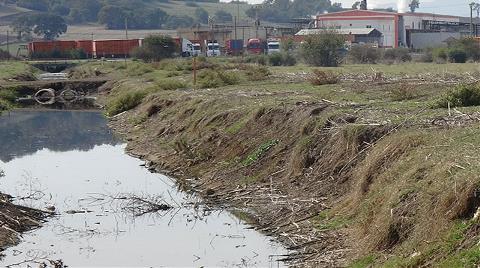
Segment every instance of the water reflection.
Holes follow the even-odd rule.
[[[13,111],[0,116],[0,160],[4,162],[8,162],[15,158],[31,154],[45,148],[58,152],[64,152],[74,150],[87,151],[92,149],[97,145],[107,144],[114,145],[120,143],[113,136],[106,124],[106,120],[102,114],[98,112],[58,111]]]
[[[277,261],[286,251],[279,245],[253,230],[226,211],[204,210],[195,197],[176,190],[175,183],[163,175],[151,173],[141,166],[142,162],[125,154],[125,145],[118,144],[106,127],[104,118],[99,114],[75,112],[15,112],[7,119],[3,118],[0,125],[2,135],[9,136],[11,144],[8,162],[0,162],[0,169],[6,173],[0,181],[1,191],[18,196],[17,203],[40,208],[54,207],[59,216],[51,220],[42,228],[24,236],[24,242],[6,251],[2,264],[20,263],[28,259],[43,260],[62,260],[71,267],[83,266],[90,267],[108,266],[113,267],[140,267],[177,266],[199,267],[203,266],[244,267],[277,267],[283,265]],[[172,205],[173,209],[138,215],[135,211],[124,210],[129,196],[144,197],[156,197]],[[24,130],[32,134],[32,139],[25,134]],[[19,129],[15,129],[15,122],[19,122]],[[35,149],[27,149],[35,143]],[[4,125],[11,129],[5,132]],[[73,137],[59,137],[66,134]],[[2,146],[7,143],[2,138]],[[48,121],[50,127],[44,126]]]

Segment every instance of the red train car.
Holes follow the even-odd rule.
[[[109,58],[109,57],[113,58],[118,57],[129,56],[133,49],[140,47],[142,44],[142,39],[133,39],[125,40],[119,39],[117,40],[97,40],[93,41],[93,51],[94,55],[98,58],[104,57]]]
[[[93,43],[94,43],[93,40],[80,40],[76,41],[76,48],[79,49],[83,50],[87,55],[89,57],[90,57],[94,54]]]
[[[29,53],[32,54],[50,53],[54,51],[57,51],[63,53],[71,50],[76,49],[76,42],[74,41],[35,41],[28,44]]]

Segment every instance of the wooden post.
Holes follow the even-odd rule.
[[[197,62],[196,57],[193,57],[193,85],[194,89],[196,89],[197,75]]]

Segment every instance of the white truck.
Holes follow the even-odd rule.
[[[221,56],[219,43],[215,40],[205,40],[206,54],[207,57],[211,57],[220,56],[220,54]]]
[[[201,54],[201,44],[199,43],[193,43],[193,56],[200,56]]]
[[[280,42],[277,40],[271,40],[267,42],[267,52],[269,55],[275,53],[279,53],[280,51]]]
[[[194,55],[194,50],[193,43],[189,40],[185,38],[174,38],[174,42],[175,41],[177,45],[177,49],[181,50],[177,52],[180,56],[185,57],[190,57]]]

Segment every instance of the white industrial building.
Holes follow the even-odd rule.
[[[451,38],[460,38],[461,36],[470,34],[470,23],[466,18],[454,16],[432,14],[426,13],[402,13],[378,11],[366,10],[349,10],[347,11],[323,14],[316,16],[316,28],[321,29],[325,28],[356,32],[359,29],[375,29],[382,33],[382,37],[381,46],[393,48],[405,46],[419,49],[429,46],[436,46],[444,44],[444,41]],[[480,28],[477,19],[475,21],[476,29]]]

